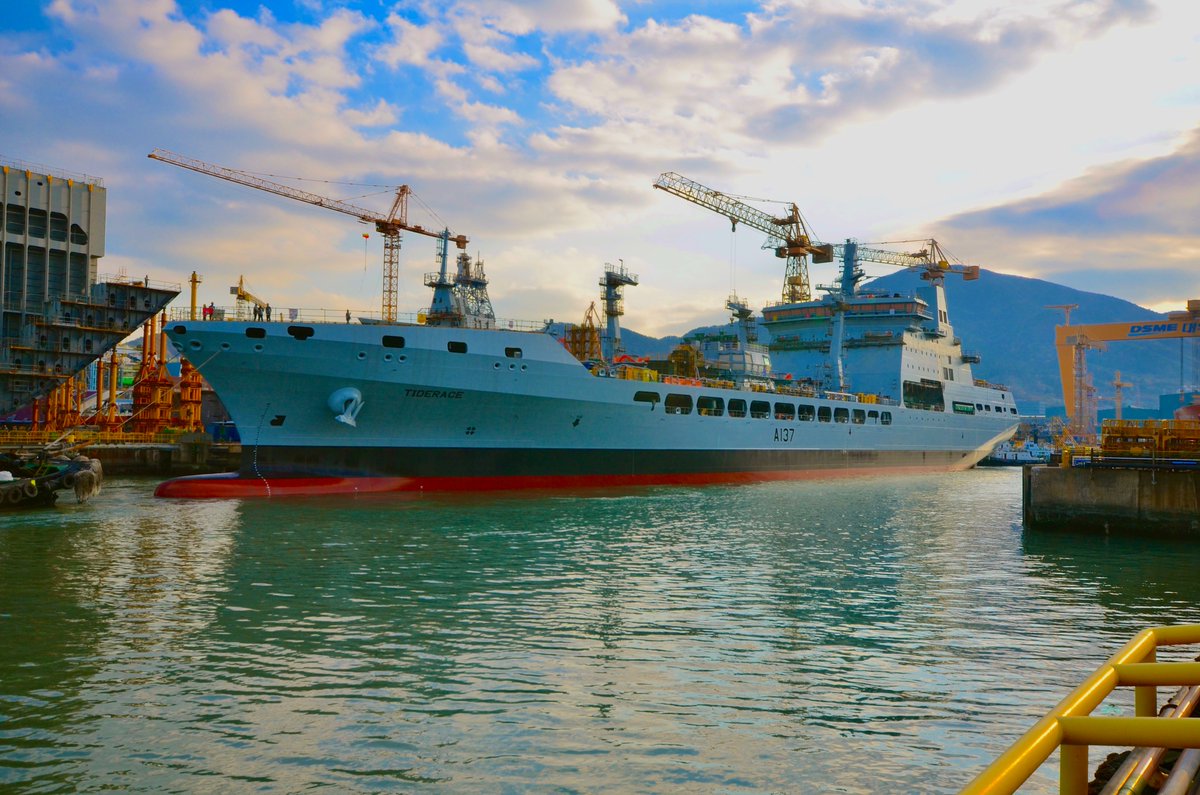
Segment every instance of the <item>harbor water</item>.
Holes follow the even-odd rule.
[[[180,792],[414,791],[477,792],[954,792],[1145,625],[1200,621],[1200,549],[1175,542],[1026,534],[1021,529],[1020,471],[992,468],[945,475],[586,493],[204,502],[155,500],[152,480],[114,479],[92,503],[0,515],[0,790]],[[1028,792],[1052,791],[1056,770],[1048,766],[1028,784]],[[1132,712],[1131,693],[1102,708]]]

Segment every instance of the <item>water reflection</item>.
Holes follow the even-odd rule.
[[[1136,631],[1144,626],[1147,616],[1155,623],[1166,624],[1200,619],[1200,576],[1200,547],[1171,538],[1115,536],[1068,533],[1025,532],[1022,538],[1022,551],[1032,566],[1033,573],[1059,591],[1072,592],[1085,587],[1098,607],[1103,608],[1105,621]]]
[[[1172,550],[1141,547],[1138,557],[1094,553],[1083,544],[1021,536],[1019,474],[995,470],[945,476],[696,489],[391,500],[178,503],[149,500],[150,483],[124,482],[93,505],[0,523],[0,615],[20,642],[0,649],[0,782],[46,788],[188,789],[198,781],[286,790],[323,786],[374,792],[434,781],[456,790],[688,790],[954,791],[1139,627],[1177,610],[1172,620],[1195,618],[1183,576],[1143,592],[1125,564],[1151,568]],[[1032,786],[1052,789],[1052,772]]]

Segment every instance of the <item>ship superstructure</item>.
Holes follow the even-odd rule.
[[[986,398],[992,389],[1004,393],[1003,413],[1011,413],[1011,396],[1006,389],[975,380],[971,365],[981,362],[978,354],[965,352],[950,322],[943,281],[947,273],[957,273],[970,281],[978,277],[978,267],[951,267],[941,256],[936,241],[927,241],[925,249],[912,255],[864,248],[852,240],[833,248],[843,259],[841,278],[821,300],[778,304],[764,308],[764,326],[771,335],[770,351],[776,368],[821,383],[827,389],[844,393],[868,393],[915,408],[970,414],[995,411],[994,401]],[[920,269],[927,286],[913,294],[862,289],[860,257],[888,261]]]

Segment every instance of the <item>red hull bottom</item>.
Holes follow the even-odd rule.
[[[187,499],[231,499],[427,492],[477,492],[519,490],[561,490],[666,485],[730,484],[880,475],[915,474],[936,471],[949,471],[949,467],[900,466],[883,468],[879,467],[742,472],[674,473],[634,475],[557,475],[466,477],[263,477],[249,478],[233,473],[179,477],[159,484],[154,493],[157,497]]]

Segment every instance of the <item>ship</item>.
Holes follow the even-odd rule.
[[[1056,450],[1050,445],[1042,444],[1031,438],[1022,441],[1008,440],[1000,443],[984,458],[980,462],[979,466],[1019,466],[1049,463]]]
[[[971,468],[1016,431],[1019,411],[1010,389],[973,377],[980,356],[965,352],[950,323],[943,282],[949,273],[975,279],[979,268],[947,265],[937,249],[896,256],[899,264],[919,270],[925,281],[914,295],[869,289],[858,263],[873,251],[850,241],[827,249],[842,256],[841,278],[821,298],[776,303],[763,309],[761,340],[743,303],[731,298],[732,333],[690,343],[663,362],[643,362],[622,355],[619,330],[623,288],[639,282],[624,266],[609,266],[601,280],[609,324],[600,353],[582,355],[555,334],[552,325],[496,321],[489,302],[467,302],[448,273],[445,245],[430,307],[412,322],[359,323],[168,321],[165,330],[175,350],[198,366],[238,427],[243,447],[238,472],[177,478],[158,485],[157,496],[175,498],[236,498],[398,492],[578,488],[752,482],[880,473],[931,473]]]

